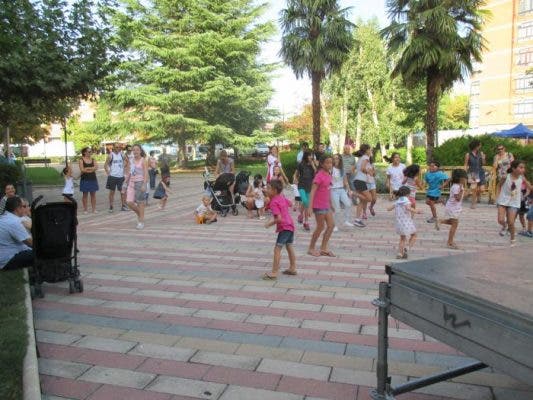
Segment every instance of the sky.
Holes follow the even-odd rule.
[[[311,84],[309,79],[305,78],[297,80],[292,70],[288,67],[284,67],[275,72],[275,76],[272,81],[272,85],[275,92],[269,106],[278,110],[282,117],[286,117],[297,114],[302,110],[302,106],[311,102]],[[375,16],[383,27],[387,25],[388,20],[386,15],[385,0],[340,0],[339,3],[342,8],[352,7],[349,13],[349,20],[355,23],[357,19],[367,20]],[[263,46],[260,60],[269,63],[280,62],[281,60],[278,54],[281,47],[281,30],[278,23],[279,14],[286,4],[285,0],[267,0],[269,7],[264,16],[264,20],[274,20],[278,26],[278,34],[273,37],[274,38]]]

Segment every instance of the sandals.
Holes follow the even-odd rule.
[[[450,244],[447,244],[447,247],[450,249],[457,250],[461,249],[454,243]]]
[[[321,250],[320,253],[321,256],[336,257],[336,255],[332,252],[329,250]]]
[[[316,250],[310,250],[306,253],[309,255],[314,256],[312,257],[317,257],[321,256],[321,252],[320,252]]]
[[[297,275],[297,271],[288,269],[287,269],[283,271],[282,274],[287,275],[293,276]]]
[[[276,278],[278,277],[269,275],[266,273],[262,276],[262,280],[269,281],[275,281],[278,279]]]

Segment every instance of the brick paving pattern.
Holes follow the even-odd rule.
[[[264,229],[262,221],[248,220],[242,206],[239,216],[229,216],[212,225],[194,225],[192,214],[202,195],[202,180],[197,174],[174,176],[171,184],[174,192],[165,211],[158,211],[154,201],[147,209],[146,228],[140,232],[135,229],[135,218],[132,212],[107,213],[107,191],[98,192],[99,214],[79,216],[79,260],[85,286],[85,293],[69,295],[65,283],[45,285],[45,298],[33,302],[40,358],[39,363],[44,399],[116,400],[192,400],[196,399],[229,400],[369,400],[369,388],[375,386],[377,314],[370,301],[377,296],[377,283],[385,279],[384,266],[395,257],[397,240],[392,214],[385,211],[388,201],[378,201],[377,217],[370,217],[367,229],[340,230],[332,235],[331,248],[338,258],[305,256],[310,233],[298,229],[295,239],[298,269],[297,277],[281,276],[277,282],[263,282],[260,275],[270,270],[274,232]],[[401,323],[390,322],[390,373],[395,384],[467,362],[469,357]],[[495,371],[487,369],[397,397],[401,399],[426,400],[464,399],[469,400],[520,400],[533,398],[533,388]],[[494,206],[481,205],[477,210],[464,209],[456,241],[467,251],[479,251],[508,245],[508,239],[497,236]],[[436,233],[422,215],[416,217],[420,240],[410,255],[411,259],[457,254],[445,248],[447,227]],[[527,238],[519,238],[520,245],[531,245]],[[288,263],[284,253],[282,268]]]

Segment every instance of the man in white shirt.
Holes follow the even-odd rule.
[[[119,143],[115,143],[112,150],[107,157],[104,168],[108,176],[107,178],[106,187],[109,191],[109,212],[113,213],[113,207],[115,191],[118,190],[121,195],[121,211],[127,211],[125,195],[123,192],[123,186],[125,178],[124,172],[128,165],[128,158],[122,154]]]
[[[20,219],[24,212],[23,203],[20,197],[16,196],[7,199],[4,214],[0,215],[0,270],[11,270],[33,266],[33,251],[30,246],[32,246],[32,240],[31,236],[24,227]]]

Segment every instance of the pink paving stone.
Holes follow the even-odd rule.
[[[86,400],[170,400],[172,395],[146,391],[112,385],[103,385]]]
[[[321,305],[322,304],[336,306],[348,307],[352,307],[353,303],[353,301],[345,299],[331,298],[322,297],[314,296],[306,296],[302,302],[304,303],[317,304]]]
[[[394,338],[389,337],[389,343],[390,347],[400,349],[420,351],[440,353],[449,354],[457,354],[457,350],[445,344],[438,342],[432,342],[417,340]]]
[[[340,322],[345,323],[349,323],[367,325],[375,325],[379,322],[377,317],[364,316],[350,315],[343,314],[340,318]],[[389,325],[390,327],[395,326],[393,325]]]
[[[303,302],[304,298],[303,296],[287,294],[275,293],[264,293],[260,292],[262,293],[254,293],[254,294],[253,298],[257,299],[266,300],[272,300],[272,301],[276,300],[280,301],[297,302]]]
[[[82,400],[86,398],[98,388],[102,384],[85,382],[64,378],[44,375],[40,375],[41,386],[42,392],[46,394]]]
[[[333,322],[339,322],[341,315],[339,314],[324,312],[313,311],[299,310],[287,310],[285,314],[286,317],[293,318],[315,320]]]
[[[88,349],[75,361],[113,368],[130,369],[134,369],[146,360],[146,358],[142,356],[132,355]]]
[[[281,375],[268,373],[256,372],[241,369],[218,366],[212,366],[202,380],[206,381],[230,384],[268,390],[275,390],[276,387],[281,378]]]
[[[212,319],[197,317],[186,316],[166,314],[161,314],[156,320],[156,322],[160,322],[174,324],[181,324],[194,327],[206,327],[209,323],[213,321]]]
[[[249,298],[253,296],[253,292],[237,290],[233,290],[216,288],[215,289],[211,289],[211,290],[210,294],[223,296],[234,297]]]
[[[333,400],[340,400],[355,399],[358,388],[356,385],[352,385],[340,383],[326,382],[310,379],[306,379],[293,377],[283,376],[278,386],[277,391],[282,392],[286,392]]]
[[[324,337],[325,331],[311,329],[280,326],[270,325],[272,326],[267,326],[263,333],[263,334],[267,335],[284,336],[293,337],[301,339],[320,340]]]
[[[268,307],[253,306],[241,305],[237,305],[233,310],[233,312],[237,312],[251,314],[265,315],[276,316],[285,316],[285,310],[272,308]],[[253,300],[250,301],[253,302]]]
[[[265,325],[261,324],[246,323],[233,321],[223,320],[214,320],[207,325],[208,328],[220,329],[224,330],[240,332],[249,333],[264,333]]]
[[[73,347],[46,343],[38,342],[37,344],[40,355],[40,357],[51,359],[58,359],[66,361],[76,361],[82,354],[86,350],[78,347]]]
[[[210,365],[181,362],[170,360],[157,359],[149,358],[135,370],[140,372],[153,373],[160,375],[165,375],[183,378],[194,379],[198,380],[202,378],[210,368]]]

